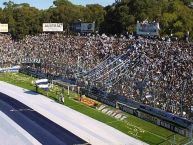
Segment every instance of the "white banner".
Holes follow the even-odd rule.
[[[0,32],[8,32],[8,24],[0,24]]]
[[[22,63],[41,63],[41,60],[36,58],[24,58],[19,61]]]
[[[63,30],[63,23],[43,23],[43,32],[62,32]]]

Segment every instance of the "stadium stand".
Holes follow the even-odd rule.
[[[124,36],[120,37],[114,36],[109,37],[102,35],[77,36],[65,35],[61,33],[43,33],[35,36],[26,36],[23,40],[17,41],[12,40],[10,35],[0,34],[1,48],[0,46],[1,68],[18,64],[22,67],[19,71],[39,78],[47,78],[50,80],[60,80],[71,84],[75,84],[82,87],[80,92],[89,97],[114,107],[117,107],[132,114],[150,121],[180,133],[186,135],[190,126],[193,115],[191,108],[193,105],[192,93],[193,81],[193,44],[180,41],[165,41],[157,39],[139,38],[131,37],[127,38]]]

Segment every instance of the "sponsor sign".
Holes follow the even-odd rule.
[[[43,32],[62,32],[63,30],[63,23],[43,23]]]
[[[6,32],[4,33],[8,32],[8,24],[0,24],[0,32]]]

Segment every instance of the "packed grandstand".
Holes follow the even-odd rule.
[[[157,39],[151,39],[131,36],[129,37],[123,36],[119,37],[115,36],[97,35],[88,35],[80,36],[66,35],[62,33],[44,33],[33,36],[26,36],[23,40],[15,41],[7,34],[0,34],[0,40],[1,46],[0,48],[1,68],[16,65],[21,65],[24,70],[39,73],[50,74],[61,79],[70,81],[81,86],[91,86],[105,92],[119,95],[150,106],[164,110],[185,118],[191,119],[192,115],[192,111],[191,109],[193,102],[191,95],[192,94],[193,80],[193,60],[193,44],[180,41],[165,41]],[[29,59],[38,59],[41,61],[37,63],[24,63]]]

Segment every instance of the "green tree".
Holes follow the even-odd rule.
[[[189,31],[191,36],[193,39],[193,10],[188,6],[191,0],[123,0],[110,6],[105,7],[105,8],[97,4],[87,5],[86,6],[76,5],[72,3],[68,0],[53,0],[53,6],[45,10],[39,10],[33,7],[26,3],[17,4],[11,1],[3,2],[4,8],[0,8],[0,23],[9,23],[9,31],[14,38],[22,38],[26,35],[30,34],[34,34],[42,32],[42,23],[57,22],[64,24],[64,29],[68,29],[70,24],[75,21],[80,20],[87,22],[95,22],[97,31],[99,30],[100,33],[113,34],[121,34],[127,32],[134,32],[136,28],[136,21],[143,21],[146,19],[149,21],[156,21],[160,22],[161,30],[161,35],[168,35],[172,33],[177,36],[182,38]]]
[[[104,20],[105,11],[104,10],[102,6],[97,4],[92,4],[94,5],[87,5],[86,8],[88,13],[86,14],[90,16],[87,16],[88,19],[85,19],[89,22],[95,22],[96,30],[98,31],[101,24]]]
[[[19,4],[21,5],[17,5],[17,6],[13,11],[13,17],[15,21],[15,25],[16,29],[15,30],[18,36],[16,37],[21,38],[22,38],[26,35],[31,34],[35,34],[41,32],[40,21],[40,15],[39,10],[33,7],[30,7],[30,5],[24,4]]]
[[[53,3],[56,7],[63,5],[69,6],[73,6],[73,5],[70,1],[66,0],[54,0]]]

